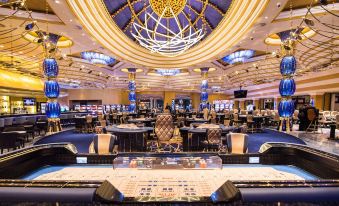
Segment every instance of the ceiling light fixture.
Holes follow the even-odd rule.
[[[111,57],[100,53],[94,52],[81,52],[81,58],[87,60],[93,64],[100,65],[112,65],[115,61],[115,59]]]
[[[238,51],[231,54],[222,58],[223,61],[228,63],[229,64],[243,63],[248,59],[252,58],[254,56],[255,52],[254,50],[240,50],[242,51]]]
[[[156,73],[161,75],[162,76],[174,76],[178,74],[180,74],[180,70],[178,69],[158,69],[157,68]]]
[[[177,56],[183,53],[188,49],[201,40],[205,35],[203,28],[196,30],[190,25],[182,26],[177,16],[174,12],[172,8],[171,4],[167,4],[159,17],[157,18],[147,12],[145,14],[145,21],[143,26],[136,22],[133,22],[133,29],[132,36],[138,41],[140,45],[151,51],[153,53],[158,53],[164,56],[172,57]],[[174,18],[176,25],[172,28],[177,28],[178,31],[174,30],[163,24],[168,17],[164,14],[170,15],[170,18]],[[151,25],[155,25],[152,30]],[[161,31],[166,31],[166,33],[159,32]]]

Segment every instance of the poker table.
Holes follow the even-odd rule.
[[[119,148],[121,148],[121,151],[126,152],[139,152],[146,151],[147,144],[146,139],[147,141],[147,138],[153,130],[153,127],[147,127],[123,128],[119,128],[119,126],[115,125],[111,126],[106,127],[107,131],[117,136],[118,140]]]
[[[211,205],[228,203],[232,205],[274,205],[294,202],[298,205],[336,205],[339,201],[339,156],[335,155],[301,145],[281,143],[266,143],[261,148],[259,153],[237,155],[212,153],[123,153],[106,155],[86,154],[78,153],[75,147],[71,144],[53,144],[39,145],[11,152],[0,156],[0,196],[1,202],[10,205],[14,203],[21,203],[33,205],[40,203],[67,203],[76,205],[109,203],[116,205],[125,204],[160,205],[168,204],[189,205]]]
[[[202,128],[196,127],[197,128],[187,127],[183,127],[179,129],[181,136],[183,139],[183,150],[186,151],[202,151],[203,149],[202,144],[201,142],[205,140],[206,140],[206,133],[207,129],[206,128]],[[222,136],[227,136],[225,135],[232,131],[236,127],[230,126],[231,127],[226,127],[223,125],[219,125],[219,126],[222,130]]]
[[[147,127],[152,127],[152,122],[154,122],[157,120],[154,118],[133,118],[135,119],[130,119],[126,120],[129,122],[127,123],[132,123],[136,124],[139,123],[145,123],[143,124]]]

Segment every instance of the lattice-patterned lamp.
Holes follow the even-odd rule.
[[[136,87],[135,79],[136,75],[136,68],[128,68],[128,75],[129,83],[128,85],[129,93],[128,97],[130,102],[129,108],[129,112],[135,112],[136,108],[136,91],[135,93]]]

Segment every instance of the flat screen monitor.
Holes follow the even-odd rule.
[[[234,91],[234,98],[246,98],[247,96],[247,90],[238,90]]]
[[[35,98],[23,98],[23,105],[26,106],[34,106],[36,101]]]

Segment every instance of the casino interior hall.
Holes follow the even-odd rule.
[[[339,4],[336,0],[0,0],[0,205],[137,205],[262,205],[339,205]]]

